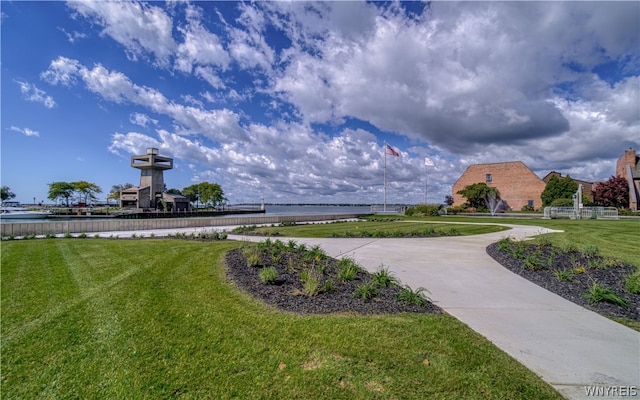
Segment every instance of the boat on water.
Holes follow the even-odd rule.
[[[3,202],[0,207],[0,220],[17,219],[41,219],[46,218],[50,215],[50,211],[32,211],[27,208],[20,206],[18,202]]]

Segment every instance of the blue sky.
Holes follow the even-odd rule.
[[[219,182],[231,202],[333,202],[382,203],[384,141],[400,150],[401,156],[387,158],[388,202],[418,203],[424,201],[424,178],[428,175],[428,202],[442,202],[455,181],[470,164],[521,160],[541,177],[553,169],[584,180],[605,180],[615,173],[615,161],[629,146],[640,151],[640,4],[636,2],[332,2],[322,3],[300,2],[41,2],[1,1],[1,180],[24,202],[46,200],[49,182],[86,180],[102,186],[104,199],[113,184],[138,183],[140,174],[128,164],[131,154],[144,154],[146,147],[158,147],[163,155],[174,157],[174,169],[165,173],[166,186],[179,189],[200,181]],[[425,156],[436,164],[425,171]]]

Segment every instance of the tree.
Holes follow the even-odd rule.
[[[182,193],[179,189],[173,188],[170,189],[166,191],[168,192],[166,193],[178,195],[182,195]]]
[[[65,182],[54,182],[49,184],[48,198],[54,201],[58,199],[65,199],[67,207],[69,206],[69,200],[72,196],[74,191],[74,187],[71,183]]]
[[[565,178],[560,178],[556,175],[553,175],[547,183],[541,195],[543,206],[549,206],[554,200],[563,199],[572,199],[573,194],[577,191],[578,185],[568,174]]]
[[[129,188],[134,186],[135,185],[128,183],[124,183],[126,184],[119,184],[113,185],[111,189],[107,198],[108,199],[114,199],[116,200],[120,199],[120,193],[121,191]]]
[[[190,185],[182,190],[182,195],[188,198],[192,202],[199,200],[203,204],[216,206],[222,204],[226,199],[223,191],[219,184],[215,183],[203,182],[202,183]]]
[[[619,208],[629,208],[629,188],[627,179],[620,176],[615,177],[611,176],[608,181],[598,184],[593,192],[595,203],[605,206],[609,206]]]
[[[85,204],[89,204],[88,200],[94,201],[97,200],[96,194],[102,193],[102,189],[94,183],[89,182],[85,181],[77,181],[71,183],[75,192],[76,192],[82,197]]]
[[[476,183],[467,186],[456,193],[466,197],[468,206],[478,209],[483,209],[488,208],[488,203],[491,198],[499,200],[500,196],[498,189],[493,187],[489,187],[486,183]]]
[[[449,207],[451,207],[454,203],[454,201],[453,196],[449,195],[446,195],[445,198],[445,202],[443,203]]]
[[[16,196],[11,190],[8,186],[2,186],[0,189],[0,196],[2,201],[9,200],[15,198]]]

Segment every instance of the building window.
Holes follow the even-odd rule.
[[[492,181],[492,175],[490,174],[486,174],[486,183],[491,183]]]
[[[528,200],[528,206],[532,208],[534,207],[534,200]]]

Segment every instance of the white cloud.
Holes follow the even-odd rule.
[[[220,140],[227,137],[238,138],[244,138],[246,134],[239,124],[239,115],[228,109],[207,110],[203,108],[183,105],[169,100],[161,93],[155,89],[149,87],[136,85],[125,75],[121,72],[108,70],[100,64],[95,65],[93,69],[89,69],[75,60],[60,57],[51,62],[49,69],[42,74],[43,78],[54,84],[58,83],[75,82],[79,77],[89,90],[99,95],[103,98],[118,103],[123,103],[127,102],[146,107],[153,112],[171,117],[188,131],[201,134],[215,140]]]
[[[188,17],[187,27],[178,27],[184,38],[184,42],[179,45],[177,49],[175,67],[182,72],[191,73],[194,65],[206,66],[208,65],[217,66],[223,69],[228,68],[230,58],[223,46],[218,36],[207,30],[200,22],[200,9],[189,4],[187,13]]]
[[[68,32],[63,28],[61,27],[57,28],[62,32],[64,33],[67,38],[68,41],[73,44],[74,43],[79,39],[84,39],[88,37],[88,35],[84,33],[76,31],[70,32],[72,33]]]
[[[95,23],[103,27],[102,33],[109,36],[125,47],[129,58],[133,59],[146,54],[153,54],[158,65],[167,65],[176,45],[172,36],[173,23],[171,19],[161,8],[143,3],[127,1],[102,1],[97,0],[84,2],[71,1],[66,4],[85,17],[90,19]]]
[[[640,85],[639,70],[638,3],[430,2],[421,14],[406,13],[405,7],[418,8],[417,3],[309,2],[238,3],[239,17],[230,23],[217,11],[222,28],[215,34],[203,8],[190,3],[171,3],[171,17],[155,6],[126,2],[105,6],[94,3],[72,6],[97,23],[133,56],[150,55],[172,75],[177,70],[202,80],[183,93],[167,98],[170,92],[139,84],[120,71],[63,57],[54,60],[41,77],[51,84],[72,86],[79,82],[106,101],[144,107],[147,113],[170,117],[172,127],[163,127],[145,114],[131,114],[130,121],[146,128],[153,122],[158,131],[149,135],[134,132],[113,134],[110,151],[137,153],[152,145],[178,158],[195,162],[198,177],[216,177],[235,192],[259,192],[272,198],[301,198],[316,195],[327,201],[362,199],[362,203],[381,201],[382,186],[381,139],[365,129],[345,128],[342,122],[356,120],[407,138],[413,147],[400,149],[403,157],[388,160],[390,201],[422,200],[425,155],[436,161],[429,171],[430,199],[445,197],[452,184],[470,163],[521,160],[540,174],[554,168],[583,179],[598,179],[625,147],[640,147]],[[150,30],[136,22],[125,28],[113,18],[128,9],[141,21],[148,18],[159,37],[149,38]],[[623,63],[626,76],[610,81],[595,72],[604,63]],[[180,17],[179,6],[187,18],[175,24],[178,39],[171,38],[172,19]]]
[[[148,115],[136,112],[131,114],[129,119],[131,123],[138,125],[146,128],[151,122],[154,126],[158,124],[158,120],[153,119],[148,116]]]
[[[194,71],[195,75],[203,79],[210,84],[213,88],[218,89],[226,88],[223,80],[214,72],[213,68],[209,67],[197,66]]]
[[[16,81],[20,87],[21,92],[23,95],[25,100],[30,101],[42,103],[45,107],[50,109],[56,106],[56,104],[52,96],[46,94],[46,92],[40,89],[33,84],[27,82],[21,81]]]
[[[14,126],[10,126],[12,127],[8,128],[9,130],[17,132],[26,135],[24,136],[35,137],[39,137],[39,132],[28,128],[21,128]]]

